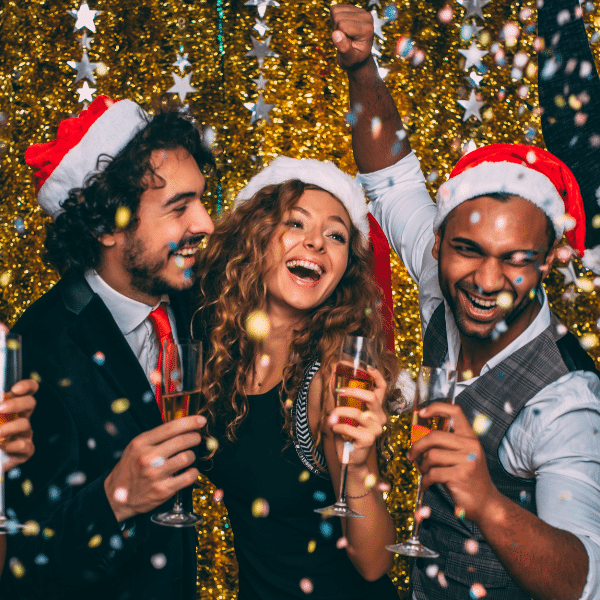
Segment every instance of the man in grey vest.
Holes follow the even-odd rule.
[[[464,598],[593,600],[600,597],[600,384],[592,361],[550,311],[542,280],[550,269],[565,228],[570,245],[585,257],[580,190],[570,170],[550,153],[530,146],[499,144],[478,149],[464,156],[438,193],[437,205],[430,200],[417,158],[411,153],[398,112],[372,60],[373,23],[369,13],[352,6],[332,6],[333,39],[338,51],[338,63],[348,71],[351,102],[356,119],[353,129],[353,149],[372,212],[419,287],[425,364],[455,366],[460,374],[455,405],[433,404],[423,416],[442,415],[451,418],[452,432],[433,432],[414,444],[407,457],[419,464],[431,513],[421,526],[421,541],[439,552],[439,560],[416,560],[412,575],[413,597],[419,600]],[[376,117],[382,126],[374,137],[371,126]]]

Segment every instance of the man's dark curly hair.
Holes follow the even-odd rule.
[[[185,116],[175,111],[165,111],[151,119],[114,158],[100,154],[97,167],[103,171],[90,173],[83,187],[71,190],[67,199],[60,204],[65,211],[58,215],[54,222],[48,224],[45,244],[47,260],[63,274],[67,271],[81,272],[99,266],[102,246],[98,239],[101,235],[114,233],[118,228],[116,222],[117,210],[121,207],[129,209],[131,216],[126,229],[133,230],[137,225],[137,213],[142,193],[151,186],[160,187],[165,183],[154,171],[150,162],[153,150],[169,150],[182,148],[188,151],[201,169],[206,166],[215,166],[211,152],[203,145],[200,132]]]

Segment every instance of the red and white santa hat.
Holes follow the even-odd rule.
[[[78,117],[65,119],[59,125],[56,139],[50,142],[30,146],[25,153],[25,161],[36,170],[38,181],[36,186],[37,198],[40,205],[54,220],[63,210],[60,205],[68,196],[71,189],[82,187],[89,175],[102,170],[103,164],[98,165],[98,160],[101,155],[113,157],[120,152],[135,135],[149,123],[151,117],[135,103],[127,99],[114,101],[106,96],[98,96]]]
[[[392,302],[390,252],[388,241],[376,220],[368,213],[366,200],[362,186],[357,179],[342,171],[332,163],[311,159],[295,159],[281,156],[275,159],[251,179],[236,197],[234,208],[249,200],[260,190],[268,185],[276,185],[293,179],[317,186],[333,195],[342,202],[354,224],[361,233],[361,239],[364,247],[372,246],[374,258],[373,277],[382,292],[382,311],[388,348],[394,353],[393,306]]]
[[[297,159],[281,156],[274,160],[251,179],[247,185],[238,194],[235,201],[235,207],[251,198],[261,189],[269,185],[276,185],[286,181],[295,179],[306,183],[315,185],[332,194],[342,202],[354,224],[362,234],[364,243],[368,244],[369,234],[369,223],[367,217],[368,212],[366,199],[361,185],[355,178],[344,172],[331,162],[326,162],[313,159]]]
[[[573,249],[579,252],[585,267],[598,272],[600,268],[600,247],[585,251],[586,229],[584,207],[579,186],[572,172],[562,161],[544,149],[528,145],[512,144],[494,144],[481,147],[463,156],[452,171],[448,180],[440,186],[437,195],[437,212],[434,221],[434,231],[438,230],[448,214],[462,202],[491,193],[505,193],[522,197],[539,207],[552,221],[556,234],[556,239],[560,240],[565,232],[567,240]]]

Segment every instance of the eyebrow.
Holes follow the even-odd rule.
[[[332,215],[328,217],[329,220],[333,220],[340,223],[341,224],[348,230],[350,229],[348,227],[342,218],[336,215]],[[303,208],[298,206],[295,206],[291,208],[292,211],[295,210],[300,212],[306,216],[308,217],[312,217],[312,214],[308,211]]]
[[[191,191],[179,193],[167,199],[164,205],[165,208],[177,203],[183,200],[190,198],[194,198],[202,195],[204,191],[204,190],[199,194],[195,191]]]
[[[518,249],[508,252],[504,253],[500,255],[500,258],[509,258],[514,255],[519,253],[523,253],[529,257],[537,257],[545,251],[544,249],[539,250],[523,249]],[[451,240],[452,243],[458,243],[472,246],[479,251],[483,253],[481,246],[472,240],[467,238],[456,237]]]

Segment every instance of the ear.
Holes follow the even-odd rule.
[[[101,245],[102,244],[106,248],[115,246],[117,242],[116,237],[117,236],[113,233],[111,234],[103,234],[99,236],[97,238]]]
[[[548,276],[556,255],[556,243],[550,251],[549,251],[543,264],[541,266],[540,264],[541,282]]]
[[[435,240],[434,245],[432,249],[432,253],[433,257],[437,260],[439,260],[439,255],[442,237],[441,233],[439,231],[435,233]]]

